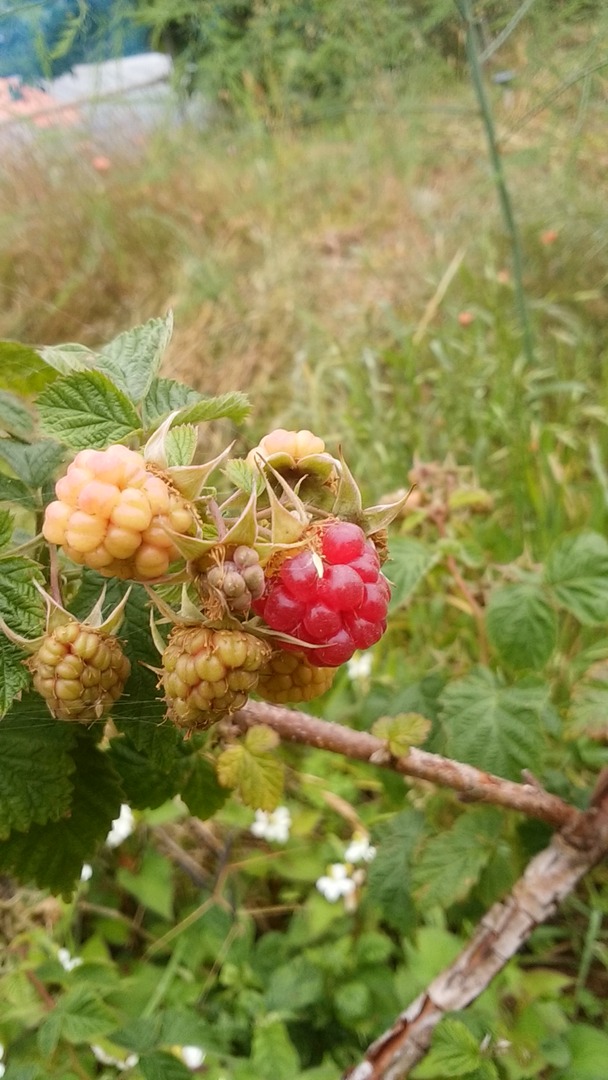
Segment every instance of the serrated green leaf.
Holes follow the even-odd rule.
[[[276,731],[267,725],[263,724],[258,724],[253,727],[249,728],[245,736],[245,745],[248,751],[254,755],[264,754],[276,748],[279,744],[280,740]]]
[[[265,994],[265,1001],[268,1011],[286,1012],[291,1013],[313,1005],[321,999],[323,994],[323,978],[320,969],[304,956],[295,956],[286,963],[275,968],[271,975]]]
[[[119,776],[126,801],[133,809],[146,809],[160,806],[178,792],[179,784],[178,776],[158,767],[147,755],[140,752],[132,743],[128,736],[113,739],[107,752]]]
[[[14,525],[14,519],[12,514],[7,510],[2,509],[0,512],[0,550],[6,547],[10,542],[12,538]]]
[[[608,1052],[608,1034],[590,1025],[584,1024],[575,1024],[566,1029],[564,1037],[570,1051],[570,1061],[566,1070],[560,1074],[560,1080],[603,1080],[606,1073],[606,1063]]]
[[[154,1048],[159,1041],[161,1022],[161,1016],[157,1014],[149,1017],[139,1016],[109,1034],[109,1041],[118,1046],[138,1054],[146,1053]],[[170,1044],[177,1040],[161,1040]]]
[[[488,669],[480,668],[475,672],[448,685],[441,695],[440,706],[447,737],[448,755],[509,779],[519,779],[523,768],[535,770],[539,766],[542,747],[541,712],[546,703],[546,689],[539,687],[524,688],[502,685]]]
[[[60,819],[69,809],[72,791],[71,777],[75,766],[70,755],[74,745],[74,733],[69,726],[52,718],[45,704],[39,696],[33,693],[24,696],[0,722],[0,838],[6,838],[12,830],[26,830],[34,824],[40,825]]]
[[[28,409],[18,397],[6,391],[0,391],[0,430],[12,436],[28,439],[34,430],[32,415]]]
[[[338,986],[335,992],[335,1004],[339,1018],[348,1025],[355,1023],[368,1017],[372,1006],[372,997],[369,987],[363,982],[359,980],[352,980]]]
[[[28,487],[21,481],[0,472],[0,502],[8,502],[27,510],[36,510],[37,506],[36,501]]]
[[[8,641],[0,632],[0,718],[8,711],[13,701],[22,690],[26,689],[30,681],[30,676],[24,664],[24,654]]]
[[[448,1017],[440,1022],[434,1033],[430,1051],[424,1061],[413,1072],[414,1080],[435,1080],[439,1077],[443,1080],[459,1077],[467,1077],[484,1063],[478,1041],[473,1034],[461,1021]]]
[[[192,1080],[192,1072],[173,1055],[159,1051],[155,1053],[142,1056],[139,1061],[138,1068],[145,1080]]]
[[[196,754],[185,760],[183,767],[183,777],[179,789],[181,797],[188,807],[192,815],[202,820],[206,820],[214,815],[225,803],[228,793],[219,785],[216,772],[212,765],[204,758]]]
[[[574,687],[570,704],[568,734],[571,737],[583,735],[592,738],[604,739],[608,733],[608,661],[600,661],[589,668],[584,677]]]
[[[42,574],[39,566],[30,560],[17,556],[2,557],[0,564],[0,614],[11,629],[26,637],[34,637],[42,632],[45,619],[45,610],[42,597],[33,584],[34,579],[42,582]]]
[[[391,822],[379,831],[376,857],[368,869],[367,893],[370,900],[380,908],[385,921],[400,932],[410,932],[415,921],[415,913],[411,897],[412,878],[411,869],[413,858],[425,832],[425,823],[423,815],[417,811],[407,810],[395,816]]]
[[[164,447],[169,467],[190,465],[196,451],[198,440],[198,435],[196,427],[192,425],[184,425],[177,428],[172,429],[165,435]]]
[[[244,803],[251,808],[272,811],[279,805],[283,790],[284,778],[284,769],[281,761],[270,752],[256,749],[252,751],[251,746],[244,741],[229,747],[221,753],[217,760],[217,773],[220,784],[237,791]]]
[[[494,853],[501,825],[500,813],[492,808],[472,808],[460,817],[450,829],[429,840],[418,857],[413,875],[417,898],[427,907],[439,904],[444,908],[459,900],[464,899],[478,880],[482,870],[487,864]]]
[[[592,532],[585,532],[574,536],[563,537],[552,549],[546,561],[544,578],[558,604],[570,612],[584,625],[596,625],[608,622],[608,542],[602,535]]]
[[[143,411],[144,423],[146,428],[166,417],[171,413],[189,405],[195,404],[203,400],[203,395],[186,385],[175,380],[167,378],[154,378],[143,402]]]
[[[300,1075],[300,1061],[296,1050],[290,1040],[285,1024],[270,1015],[258,1022],[254,1031],[252,1049],[252,1063],[254,1067],[256,1076],[261,1080],[296,1080]]]
[[[54,1009],[46,1019],[45,1019],[39,1028],[37,1034],[37,1044],[40,1054],[46,1058],[50,1057],[55,1051],[61,1037],[61,1015]]]
[[[2,340],[0,344],[0,384],[1,388],[22,396],[35,394],[56,378],[56,372],[46,364],[37,351],[31,347],[18,342]]]
[[[32,443],[23,443],[13,439],[2,439],[0,443],[0,456],[9,466],[19,479],[32,488],[37,488],[41,486],[50,478],[54,476],[65,459],[66,453],[65,447],[53,440],[42,440]]]
[[[59,378],[40,395],[37,402],[42,426],[49,433],[74,450],[89,448],[105,448],[108,444],[120,441],[141,427],[140,418],[126,395],[112,384],[107,376],[97,371],[84,371]]]
[[[403,537],[395,537],[390,540],[390,557],[385,567],[386,576],[393,584],[390,609],[394,610],[405,605],[427,576],[440,560],[441,553],[417,541]]]
[[[117,882],[120,887],[134,896],[139,903],[166,920],[173,920],[173,870],[169,861],[155,850],[147,849],[136,872],[120,866],[117,873]]]
[[[60,375],[69,375],[75,372],[86,370],[92,368],[95,358],[95,353],[87,347],[77,343],[64,343],[59,345],[38,347],[37,351],[47,365]]]
[[[222,1036],[212,1022],[203,1019],[199,1013],[187,1008],[168,1008],[162,1013],[159,1040],[162,1045],[197,1046],[209,1050],[218,1049]]]
[[[372,725],[372,733],[377,737],[387,742],[391,754],[395,757],[408,755],[411,746],[418,746],[425,742],[432,728],[432,722],[420,714],[413,713],[403,713],[395,716],[381,717]]]
[[[247,396],[239,391],[231,391],[215,397],[206,398],[194,404],[185,406],[173,420],[172,428],[184,424],[193,424],[225,418],[230,420],[234,423],[240,423],[246,418],[250,410],[250,404]]]
[[[95,359],[94,367],[108,376],[123,392],[132,401],[137,404],[145,398],[158,371],[165,351],[172,335],[173,318],[170,312],[166,317],[151,319],[144,324],[123,332],[101,350]]]
[[[244,459],[231,459],[226,464],[222,471],[228,480],[238,489],[249,495],[255,490],[259,495],[264,489],[265,485],[264,478],[258,470],[254,470]]]
[[[489,639],[505,662],[515,668],[541,670],[547,662],[557,645],[557,618],[539,586],[526,583],[519,583],[496,589],[491,593],[486,611],[486,622]]]
[[[99,750],[88,735],[78,734],[75,748],[72,755],[73,767],[70,778],[72,787],[71,797],[62,808],[63,817],[59,820],[47,820],[46,824],[32,826],[27,834],[13,831],[0,848],[0,866],[23,882],[32,882],[41,888],[68,895],[79,880],[83,863],[90,860],[118,815],[123,796],[116,773],[108,756]],[[31,747],[35,735],[40,738],[43,731],[64,731],[67,725],[54,721],[50,728],[36,730],[21,725],[21,730],[27,741],[27,748],[23,745],[21,771],[27,762],[29,769],[27,780],[32,797],[49,802],[50,796],[41,788],[40,777],[43,767],[51,772],[47,785],[57,785],[57,752],[53,750],[44,762],[45,752],[42,748],[37,754]],[[1,730],[13,714],[15,710],[0,723]],[[31,778],[34,761],[36,765],[35,775]],[[45,817],[50,818],[48,805]],[[41,817],[31,818],[37,822]]]
[[[80,985],[69,989],[58,1001],[56,1010],[60,1018],[61,1034],[66,1041],[75,1045],[86,1044],[107,1034],[116,1025],[116,1017],[91,988]]]

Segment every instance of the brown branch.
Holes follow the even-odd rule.
[[[285,740],[312,746],[391,769],[402,774],[451,788],[463,794],[467,801],[487,803],[510,808],[546,822],[555,828],[574,830],[583,816],[582,811],[533,784],[522,784],[507,780],[462,763],[414,748],[405,756],[396,758],[389,755],[385,742],[370,733],[356,731],[342,725],[321,720],[304,713],[261,702],[250,701],[244,709],[234,714],[232,720],[247,727],[264,723],[271,727]]]
[[[560,903],[592,867],[608,854],[608,796],[604,777],[595,792],[604,791],[594,806],[581,817],[574,832],[567,830],[555,835],[548,847],[534,857],[507,898],[493,906],[481,921],[471,941],[452,965],[445,969],[400,1015],[391,1028],[370,1046],[363,1061],[343,1074],[343,1080],[403,1080],[428,1051],[434,1028],[446,1013],[463,1009],[481,994],[493,978],[529,938],[534,929],[552,916]]]

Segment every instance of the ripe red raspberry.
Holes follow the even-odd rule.
[[[277,574],[270,579],[263,597],[252,606],[270,627],[296,638],[301,642],[324,647],[305,651],[309,663],[321,667],[339,666],[350,658],[355,650],[368,648],[380,639],[385,630],[390,589],[380,570],[380,562],[375,549],[360,527],[352,523],[334,521],[315,534],[320,537],[319,551],[304,550],[282,562]],[[282,641],[281,648],[296,648]]]
[[[142,455],[117,443],[104,450],[84,450],[78,454],[56,486],[57,499],[47,507],[42,531],[48,542],[60,545],[73,561],[99,571],[102,575],[144,581],[163,576],[179,554],[166,528],[185,535],[196,531],[193,512],[183,498],[162,475],[148,467]]]
[[[313,666],[302,652],[288,652],[281,650],[275,652],[260,671],[258,684],[255,691],[258,696],[268,701],[279,704],[295,703],[312,700],[324,694],[332,685],[336,672],[335,668]]]
[[[169,718],[181,729],[202,730],[243,706],[258,680],[258,672],[270,657],[270,647],[254,635],[235,630],[215,630],[206,627],[179,625],[173,629],[163,654],[161,682],[165,692]]]
[[[73,621],[58,627],[46,636],[40,647],[26,663],[33,674],[33,687],[46,701],[50,711],[56,718],[89,723],[101,717],[121,695],[130,671],[130,664],[117,638],[103,633],[89,626]]]

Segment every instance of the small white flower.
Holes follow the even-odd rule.
[[[338,901],[342,897],[347,897],[356,889],[356,883],[350,875],[347,866],[341,862],[330,866],[328,870],[328,874],[323,876],[317,880],[316,887],[327,900],[332,903]]]
[[[68,949],[66,948],[59,948],[57,955],[57,959],[66,972],[70,972],[82,964],[83,962],[82,958],[76,957],[72,957]]]
[[[291,817],[289,809],[284,806],[280,806],[271,813],[261,810],[255,810],[255,820],[251,826],[250,831],[256,837],[265,839],[270,842],[286,843],[289,838],[291,823]]]
[[[0,1078],[4,1076],[6,1071],[6,1066],[2,1063],[0,1061]]]
[[[119,817],[113,820],[111,829],[106,838],[105,842],[106,846],[113,848],[117,847],[126,839],[131,835],[135,827],[135,822],[133,813],[130,807],[126,804],[121,804]]]
[[[81,872],[80,878],[81,882],[85,882],[90,880],[92,876],[93,872],[92,866],[88,863],[84,863],[82,867]]]
[[[139,1056],[135,1053],[127,1055],[123,1060],[119,1059],[109,1054],[100,1046],[92,1044],[90,1048],[94,1056],[98,1062],[104,1065],[112,1066],[120,1070],[127,1070],[132,1068],[138,1064]]]
[[[180,1049],[180,1055],[184,1064],[192,1071],[198,1070],[205,1060],[205,1051],[201,1048],[197,1046],[182,1046]]]
[[[346,664],[348,675],[351,681],[364,681],[369,678],[372,668],[372,658],[371,653],[367,652],[354,653],[352,658]]]
[[[349,863],[370,862],[374,860],[377,852],[375,847],[369,843],[369,838],[360,833],[355,833],[351,841],[344,854],[345,861]]]

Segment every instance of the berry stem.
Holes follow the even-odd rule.
[[[461,793],[466,801],[486,803],[510,808],[547,823],[555,828],[574,830],[584,818],[583,812],[556,796],[533,785],[514,782],[482,771],[473,766],[412,747],[407,756],[393,757],[388,754],[385,742],[367,732],[355,731],[342,725],[321,720],[304,713],[260,702],[249,701],[244,708],[234,713],[232,719],[246,728],[262,723],[271,727],[285,740],[312,746],[391,769],[402,774],[451,788]]]
[[[57,604],[63,606],[60,580],[58,556],[57,549],[54,544],[49,544],[49,574],[50,594]]]

